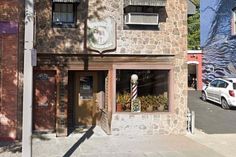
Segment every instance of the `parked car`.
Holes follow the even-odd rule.
[[[202,100],[204,101],[209,100],[217,103],[221,105],[223,109],[230,109],[230,107],[235,106],[236,106],[236,94],[235,96],[236,90],[236,78],[219,78],[215,79],[203,88],[202,93]]]

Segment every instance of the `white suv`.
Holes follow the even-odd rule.
[[[236,106],[236,94],[235,96],[236,90],[236,78],[217,78],[208,84],[207,86],[203,87],[202,94],[202,99],[203,101],[210,100],[215,102],[221,105],[223,109],[230,109],[231,106]]]

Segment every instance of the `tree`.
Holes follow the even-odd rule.
[[[193,3],[195,3],[197,11],[195,12],[197,13],[191,16],[189,16],[187,22],[188,20],[188,49],[193,50],[200,49],[200,14],[199,7],[200,5],[199,0],[192,0]]]

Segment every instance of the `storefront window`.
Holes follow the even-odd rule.
[[[167,112],[169,109],[168,90],[169,80],[169,70],[117,70],[116,73],[116,111],[119,112],[131,112],[131,102],[135,99],[136,99],[140,102],[141,106],[141,112]],[[132,74],[138,76],[133,78],[137,79],[137,83],[133,83],[132,79],[131,78]]]

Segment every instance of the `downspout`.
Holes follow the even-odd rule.
[[[33,49],[33,42],[34,22],[34,0],[25,0],[25,19],[24,48],[24,70],[23,91],[23,117],[22,138],[22,157],[31,157],[32,155],[32,88],[33,70],[31,62],[32,61],[31,56]]]

